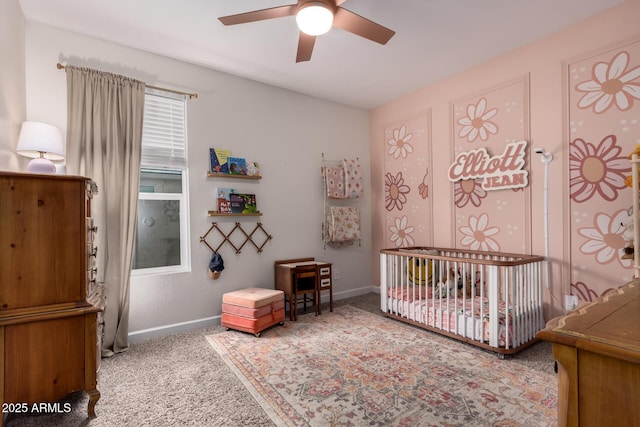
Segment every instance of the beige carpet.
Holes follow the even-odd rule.
[[[128,351],[102,361],[99,383],[98,387],[102,395],[96,406],[97,419],[87,419],[86,407],[87,397],[82,393],[71,394],[65,401],[71,403],[73,411],[68,414],[50,414],[14,415],[6,418],[6,426],[61,426],[65,427],[84,426],[214,426],[236,427],[253,426],[274,426],[273,422],[234,373],[208,343],[205,336],[227,332],[223,327],[212,327],[150,340],[132,345]],[[540,342],[512,358],[508,362],[522,365],[546,373],[553,373],[553,363],[550,347],[547,343]],[[348,304],[379,314],[379,295],[372,294],[337,301],[336,306]],[[470,347],[456,343],[463,352]],[[323,308],[323,317],[328,310]]]

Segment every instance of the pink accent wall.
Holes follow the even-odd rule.
[[[631,190],[619,182],[631,172],[626,158],[640,141],[640,27],[636,24],[640,11],[640,0],[628,0],[624,4],[566,29],[552,36],[406,95],[372,110],[370,116],[373,216],[373,271],[379,266],[379,249],[408,244],[461,248],[474,248],[544,255],[548,241],[551,264],[551,285],[545,292],[547,318],[563,313],[563,294],[574,294],[587,301],[631,280],[633,269],[630,262],[622,259],[624,240],[618,223],[631,206]],[[500,155],[506,145],[521,140],[527,140],[525,163],[528,184],[525,188],[483,191],[480,180],[454,183],[448,180],[448,168],[459,153],[484,148],[492,155]],[[545,233],[544,190],[545,166],[532,150],[541,146],[553,154],[554,159],[549,165],[548,211],[549,233]]]

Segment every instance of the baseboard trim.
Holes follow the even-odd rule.
[[[137,343],[148,339],[171,335],[177,333],[186,332],[198,329],[220,325],[221,323],[221,315],[200,319],[152,328],[130,332],[128,335],[129,343]]]
[[[355,289],[351,289],[347,291],[335,292],[334,290],[333,297],[334,301],[358,296],[363,295],[370,293],[380,293],[380,288],[377,286],[368,286]],[[325,291],[321,297],[321,302],[325,303],[329,301],[329,296]]]
[[[150,339],[203,328],[217,326],[221,324],[221,315],[211,317],[157,327],[137,331],[129,332],[128,337],[130,343],[135,343]],[[334,301],[354,297],[371,293],[380,293],[380,286],[368,286],[339,292],[333,294]],[[322,303],[326,303],[330,300],[326,291],[322,296]]]

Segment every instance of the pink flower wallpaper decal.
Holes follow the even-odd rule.
[[[589,288],[584,282],[576,282],[574,285],[573,282],[570,286],[572,295],[576,295],[580,300],[585,301],[592,301],[596,299],[598,295],[594,290]]]
[[[398,172],[395,177],[390,173],[385,173],[385,206],[387,211],[391,211],[395,208],[400,211],[402,210],[403,206],[407,201],[407,195],[410,191],[410,187],[404,184],[404,179],[401,172]]]
[[[624,229],[620,223],[632,203],[632,192],[625,184],[625,178],[631,174],[631,164],[628,157],[638,142],[640,111],[640,41],[635,40],[610,49],[590,53],[581,58],[567,64],[567,75],[569,79],[566,88],[568,95],[566,128],[570,137],[565,144],[569,156],[568,173],[570,227],[566,235],[569,243],[571,269],[570,274],[571,291],[585,300],[605,294],[607,289],[614,288],[634,279],[633,260],[622,259],[624,252]]]
[[[489,137],[489,134],[496,134],[498,131],[498,126],[493,122],[489,120],[498,113],[498,109],[495,108],[485,111],[487,102],[485,98],[481,98],[476,105],[472,103],[467,106],[466,116],[457,120],[457,123],[462,126],[458,134],[460,138],[466,138],[468,142],[474,142],[479,136],[482,141],[486,141]]]
[[[487,197],[487,192],[482,186],[483,178],[479,178],[477,179],[471,179],[461,180],[454,183],[454,201],[456,206],[460,208],[464,207],[469,203],[476,207],[480,206],[483,198]]]
[[[630,164],[626,156],[620,156],[622,148],[616,144],[616,135],[608,135],[596,146],[579,138],[575,139],[570,145],[570,183],[571,199],[578,203],[584,202],[599,194],[605,201],[614,201],[618,196],[618,191],[625,188],[624,180],[630,171]]]
[[[495,251],[500,250],[513,253],[531,253],[531,241],[530,187],[528,183],[530,149],[529,78],[528,74],[498,84],[481,91],[476,90],[470,95],[451,101],[450,135],[453,141],[453,150],[447,174],[450,182],[450,200],[456,220],[452,225],[453,239],[457,247],[465,246],[469,249]],[[525,187],[511,192],[510,183],[515,185],[516,170],[506,166],[502,170],[495,167],[499,157],[512,149],[514,156],[512,166],[522,163],[514,160],[522,155],[523,164],[517,178],[527,176]],[[452,167],[462,173],[451,175]],[[514,172],[513,176],[506,174],[507,169]],[[489,221],[501,228],[488,226]],[[492,168],[487,167],[494,157]],[[506,188],[498,189],[502,184]]]
[[[383,221],[381,225],[382,239],[386,247],[415,246],[428,246],[433,244],[433,224],[425,219],[433,217],[433,203],[428,191],[432,188],[432,177],[431,170],[433,159],[432,150],[430,109],[418,114],[402,118],[385,126],[381,147],[383,159],[383,172],[379,179],[379,200],[384,213]]]
[[[592,107],[595,114],[602,114],[614,105],[622,112],[632,108],[634,100],[640,100],[640,81],[636,81],[640,76],[640,65],[628,70],[629,54],[625,51],[621,51],[609,62],[598,62],[593,65],[591,80],[581,82],[576,86],[576,90],[585,93],[578,103],[578,108],[586,109]]]
[[[617,259],[622,266],[630,266],[631,260],[622,260],[623,251],[626,242],[623,236],[624,229],[621,224],[624,219],[628,217],[628,211],[623,209],[610,216],[605,213],[598,213],[594,219],[594,227],[583,227],[578,229],[578,234],[587,239],[580,247],[580,251],[584,254],[589,255],[595,255],[596,262],[600,264],[609,264]]]
[[[583,282],[578,281],[574,285],[573,282],[570,286],[572,295],[576,295],[580,300],[585,301],[591,302],[598,298],[598,295],[596,291],[590,288]],[[615,290],[615,288],[609,288],[604,290],[601,295],[605,295],[611,291]]]
[[[427,169],[423,178],[422,182],[419,184],[418,189],[420,195],[421,195],[422,199],[426,199],[428,196],[428,188],[429,176],[428,169]]]
[[[489,218],[486,213],[482,213],[479,217],[471,216],[469,218],[468,225],[460,227],[459,230],[464,236],[460,243],[462,246],[470,248],[471,250],[492,251],[500,251],[500,244],[490,236],[496,236],[500,231],[499,227],[493,226],[489,226]]]
[[[413,152],[413,146],[409,142],[413,137],[413,133],[406,133],[406,127],[404,124],[398,129],[393,129],[393,137],[386,142],[389,144],[388,150],[388,154],[394,156],[392,157],[396,159],[400,157],[405,158]]]
[[[401,217],[396,217],[394,221],[394,225],[389,227],[390,234],[390,241],[395,244],[396,247],[409,247],[415,245],[415,241],[411,235],[415,230],[413,226],[408,225],[408,219],[406,215]]]

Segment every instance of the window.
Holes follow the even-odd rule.
[[[147,88],[145,98],[137,227],[133,261],[133,274],[157,274],[190,271],[190,261],[188,219],[188,175],[186,165],[186,101],[183,96]]]

